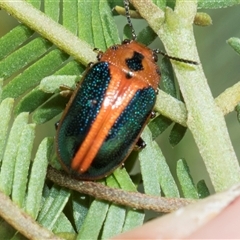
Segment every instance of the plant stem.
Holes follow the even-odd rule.
[[[56,236],[52,233],[46,229],[45,229],[38,224],[28,215],[10,200],[11,199],[1,192],[0,193],[0,214],[1,218],[2,218],[27,238],[30,239],[46,239],[57,240],[61,240],[62,238]]]
[[[171,119],[171,120],[180,124],[183,126],[187,126],[187,110],[185,104],[181,101],[160,90],[159,91],[156,103],[154,110]],[[216,98],[215,97],[215,102],[217,105],[221,110],[224,115],[226,115],[234,110],[237,105],[240,101],[240,81],[227,89]]]
[[[230,140],[223,114],[214,101],[201,65],[196,66],[184,64],[180,62],[172,61],[176,76],[178,80],[182,94],[184,98],[188,114],[187,119],[187,125],[192,133],[211,179],[213,185],[216,191],[221,191],[230,187],[240,181],[240,173],[238,161]],[[165,22],[162,21],[162,11],[156,8],[148,9],[147,13],[143,1],[131,0],[133,4],[140,13],[148,22],[153,29],[159,36],[164,44],[168,55],[200,62],[199,59],[194,38],[192,24],[196,13],[197,5],[197,0],[190,1],[180,0],[176,2],[175,12],[169,8],[166,8],[165,17]],[[155,16],[155,21],[159,15],[161,26],[148,16]]]
[[[158,212],[171,212],[189,204],[197,201],[192,199],[174,198],[169,198],[152,196],[144,194],[137,192],[131,192],[116,188],[112,188],[105,186],[101,183],[90,181],[80,181],[76,179],[71,178],[70,176],[65,173],[58,171],[50,166],[48,167],[47,178],[49,179],[58,185],[64,187],[92,196],[98,199],[105,200],[118,204],[131,207],[131,208],[151,210]]]
[[[161,90],[159,90],[154,110],[160,113],[173,121],[178,123],[186,127],[187,125],[187,112],[185,104],[181,101],[175,98]]]
[[[220,108],[223,114],[225,115],[233,111],[234,111],[235,108],[240,101],[240,82],[239,82],[230,87],[220,94],[215,100],[216,103]]]

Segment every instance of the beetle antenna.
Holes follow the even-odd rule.
[[[136,40],[136,36],[137,37],[134,29],[132,23],[130,15],[129,6],[129,0],[124,0],[124,6],[126,14],[127,21],[132,33],[132,39],[135,40]]]
[[[199,63],[195,61],[184,59],[176,57],[169,56],[169,55],[162,51],[158,49],[154,49],[153,51],[157,54],[160,54],[170,59],[175,60],[177,61],[186,63],[194,65],[199,65]]]

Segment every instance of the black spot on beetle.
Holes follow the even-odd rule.
[[[141,53],[137,52],[134,51],[134,53],[132,57],[133,58],[126,59],[126,63],[129,69],[133,71],[139,71],[144,69],[142,63],[142,59],[143,61],[144,57]]]

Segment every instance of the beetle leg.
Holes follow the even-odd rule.
[[[103,52],[98,48],[94,48],[93,51],[97,53],[97,60],[100,61],[103,54]]]
[[[150,117],[152,119],[156,117],[156,112],[154,111],[152,111]]]
[[[61,121],[57,121],[54,125],[55,125],[55,130],[57,130],[58,129],[59,123]]]
[[[135,148],[135,150],[139,150],[145,148],[146,146],[146,144],[142,138],[140,137],[136,143]]]
[[[71,96],[74,90],[74,89],[71,88],[71,87],[64,85],[62,85],[58,88],[60,88],[60,95],[67,98]]]

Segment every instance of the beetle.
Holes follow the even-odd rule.
[[[75,177],[80,179],[91,180],[98,179],[103,177],[110,173],[124,161],[133,149],[140,135],[150,116],[156,100],[156,91],[160,77],[160,72],[156,63],[157,59],[156,54],[150,49],[134,40],[126,40],[120,45],[111,46],[105,53],[98,54],[98,62],[90,66],[84,75],[82,81],[72,95],[57,128],[56,144],[58,156],[65,170]]]
[[[124,0],[127,19],[132,31],[132,40],[125,40],[119,45],[115,45],[107,49],[106,52],[99,52],[97,58],[98,62],[90,64],[82,78],[82,80],[72,95],[64,111],[57,128],[56,143],[57,154],[64,169],[74,177],[83,180],[94,180],[102,178],[108,175],[124,162],[135,146],[139,141],[140,135],[150,116],[156,101],[157,90],[160,79],[160,70],[157,64],[158,58],[157,56],[158,50],[151,50],[146,46],[136,41],[136,36],[130,20],[128,1]]]

